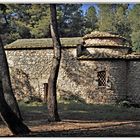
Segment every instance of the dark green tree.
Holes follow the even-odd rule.
[[[81,9],[82,5],[83,4],[60,4],[62,5],[58,5],[58,10],[57,8],[58,14],[58,24],[59,32],[61,37],[67,37],[82,36],[83,34],[83,13]]]
[[[99,31],[109,31],[113,33],[116,33],[125,37],[129,40],[130,40],[130,34],[131,32],[130,23],[128,19],[128,13],[129,9],[128,6],[130,5],[126,4],[102,4],[98,5],[100,9],[99,12],[98,23],[98,27]]]
[[[116,30],[114,24],[114,5],[112,4],[98,4],[99,10],[98,22],[97,23],[99,32],[100,31],[106,31],[115,32]]]
[[[131,28],[130,27],[130,23],[128,19],[128,4],[117,4],[115,10],[114,24],[116,32],[117,33],[129,39],[130,39]]]
[[[31,34],[33,38],[41,38],[50,37],[50,31],[49,27],[50,23],[50,16],[49,5],[45,4],[32,4],[30,8],[29,10],[28,8],[28,14],[30,15],[30,19],[28,25],[28,26],[30,29]]]
[[[140,53],[140,29],[139,31],[140,27],[140,4],[135,4],[137,5],[134,5],[133,9],[130,10],[129,15],[129,19],[131,27],[132,33],[131,32],[131,37],[133,49],[135,51],[139,51]]]
[[[11,30],[10,31],[11,36],[21,38],[43,38],[48,37],[50,36],[49,25],[50,18],[49,15],[49,9],[47,4],[9,4],[7,5],[9,9],[7,10],[8,18],[9,16],[10,25],[9,25]]]
[[[97,25],[97,15],[96,10],[94,6],[90,6],[86,12],[85,17],[85,34],[90,32],[96,29],[97,27],[96,23]]]

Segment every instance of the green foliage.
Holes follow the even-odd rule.
[[[58,21],[58,25],[61,38],[62,37],[67,37],[67,36],[71,37],[82,36],[83,32],[82,28],[83,24],[83,17],[81,7],[83,5],[79,4],[63,4],[58,6],[58,14],[59,12]]]
[[[131,30],[130,27],[130,23],[128,19],[128,5],[126,4],[102,4],[104,5],[99,5],[100,11],[98,22],[98,27],[100,31],[108,31],[116,33],[125,37],[129,39],[130,39],[130,34]]]
[[[97,23],[99,31],[108,31],[115,32],[116,31],[114,25],[113,21],[114,23],[114,12],[113,5],[111,4],[102,4],[98,5],[98,6],[100,10],[99,11],[98,23]]]
[[[21,38],[22,37],[18,34],[20,33],[14,32],[9,32],[11,33],[4,34],[3,39],[6,41],[5,44],[7,43],[11,43],[16,40]]]
[[[46,4],[32,4],[30,9],[28,9],[28,12],[31,18],[29,21],[28,27],[30,28],[30,31],[33,38],[41,38],[50,37],[49,29],[50,19],[49,6]]]
[[[17,28],[17,32],[18,32],[20,37],[23,38],[30,38],[31,37],[30,30],[23,22],[19,21],[16,22]]]
[[[94,6],[90,6],[87,11],[85,15],[85,29],[84,33],[86,34],[89,33],[97,28],[97,24],[96,26],[97,20],[97,14]]]
[[[128,8],[128,4],[100,4],[102,5],[98,5],[100,10],[99,11],[98,21],[97,23],[99,32],[100,31],[108,31],[113,33],[118,34],[125,37],[131,43],[131,36],[130,38],[131,31],[130,20],[129,22],[128,13],[129,9]]]
[[[131,36],[133,48],[134,51],[140,52],[140,30],[134,32],[133,30]]]
[[[33,37],[38,38],[44,38],[49,36],[49,19],[48,19],[44,17],[37,22],[39,23],[35,25],[34,28],[31,28],[31,33]]]
[[[115,17],[114,24],[116,29],[116,33],[118,33],[118,34],[123,36],[129,39],[130,39],[130,34],[131,30],[130,27],[130,23],[128,19],[128,13],[127,15],[128,9],[128,5],[126,4],[118,4],[117,6],[116,4]]]
[[[43,38],[48,37],[50,36],[49,29],[50,16],[49,13],[49,6],[46,4],[7,4],[8,9],[6,11],[9,23],[8,25],[10,32],[14,33],[12,34],[18,33],[21,39],[22,38]],[[8,42],[10,42],[9,40]]]
[[[140,17],[139,13],[140,9],[140,4],[135,4],[133,8],[129,10],[128,4],[95,4],[98,8],[98,13],[94,6],[89,7],[84,16],[83,13],[81,4],[57,4],[57,12],[58,26],[60,37],[71,37],[82,36],[94,30],[104,31],[108,31],[116,33],[121,35],[125,37],[132,42],[133,50],[140,51],[140,42],[139,40],[140,34],[139,30],[140,26]],[[19,38],[46,38],[50,37],[50,27],[49,29],[50,20],[49,5],[45,4],[0,4],[0,32],[2,36],[4,44],[10,43]]]
[[[140,36],[140,30],[139,32],[140,26],[140,4],[136,4],[133,8],[134,9],[130,10],[129,15],[129,19],[131,27],[132,33],[131,32],[131,37],[133,48],[133,50],[138,51],[140,51],[140,38],[139,40]]]

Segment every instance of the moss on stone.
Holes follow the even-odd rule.
[[[10,44],[5,46],[5,49],[18,48],[44,48],[51,47],[53,46],[52,39],[53,38],[48,38],[44,39],[19,39],[14,42]],[[72,47],[76,46],[82,42],[82,38],[80,37],[73,37],[69,38],[61,38],[61,42],[62,46],[67,47]]]

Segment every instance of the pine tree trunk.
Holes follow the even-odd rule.
[[[11,108],[17,115],[22,121],[22,118],[17,102],[13,92],[10,78],[9,69],[6,56],[3,45],[1,37],[0,38],[0,59],[2,59],[1,62],[2,60],[2,64],[0,70],[2,73],[2,81],[4,96],[6,101]]]
[[[10,97],[13,97],[14,96],[11,96],[11,93],[12,92],[8,92],[7,88],[9,88],[7,83],[4,80],[4,75],[6,77],[8,76],[3,74],[8,74],[3,72],[5,72],[5,71],[4,67],[5,69],[6,64],[3,63],[5,63],[5,59],[3,53],[3,48],[2,50],[3,45],[1,44],[0,45],[0,115],[2,119],[14,135],[24,134],[28,134],[30,131],[28,127],[24,124],[22,122],[20,118],[18,117],[17,117],[16,113],[14,113],[7,103],[4,96],[4,92],[7,92],[5,93],[7,94],[5,95],[10,94]],[[10,105],[13,105],[13,101],[12,102],[10,101]],[[8,99],[10,100],[14,100],[12,99],[14,98],[10,99],[11,98]],[[6,84],[6,88],[5,85],[3,84]],[[0,42],[2,43],[2,41]],[[2,82],[4,81],[4,83]],[[9,97],[9,96],[9,95],[7,96]],[[3,90],[4,89],[6,90]]]
[[[31,132],[27,126],[23,123],[11,109],[6,102],[4,98],[2,87],[2,82],[0,79],[0,115],[5,124],[6,124],[11,131],[14,135],[29,134]]]
[[[51,23],[51,34],[53,42],[54,52],[53,60],[52,65],[52,66],[49,79],[48,82],[48,93],[47,102],[48,106],[47,104],[48,110],[48,121],[52,122],[56,121],[60,121],[59,114],[58,115],[57,100],[56,88],[58,73],[59,73],[59,69],[61,57],[61,45],[60,41],[57,27],[56,10],[56,5],[54,4],[50,4]]]

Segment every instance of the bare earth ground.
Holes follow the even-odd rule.
[[[61,122],[49,123],[47,120],[47,114],[46,105],[38,104],[40,105],[24,105],[26,104],[20,105],[20,106],[24,119],[24,123],[27,124],[32,131],[33,133],[29,135],[24,135],[24,137],[30,137],[28,136],[35,137],[88,137],[129,137],[139,137],[140,135],[140,108],[127,108],[115,106],[101,105],[87,105],[80,103],[72,102],[74,103],[59,103],[59,113],[62,120]],[[12,136],[11,132],[9,130],[5,125],[1,123],[0,126],[0,136]]]

